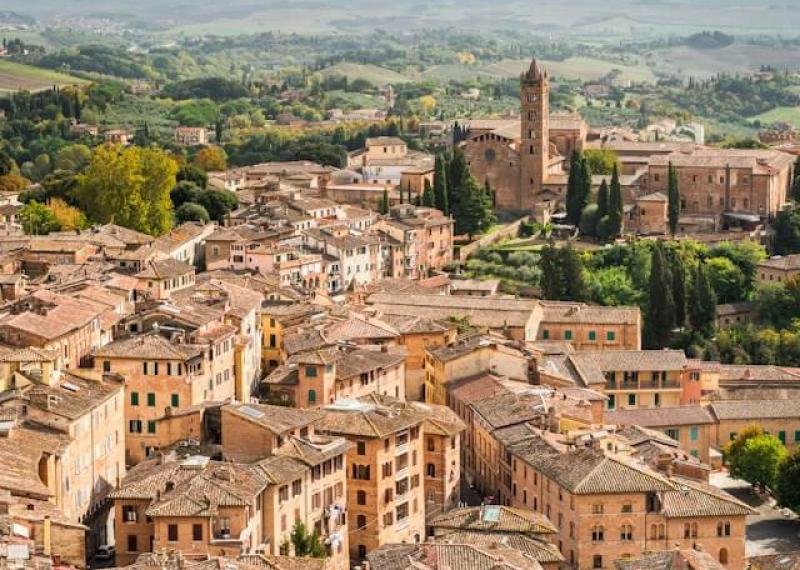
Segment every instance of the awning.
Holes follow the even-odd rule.
[[[735,220],[753,223],[757,223],[761,221],[760,216],[753,214],[740,213],[732,212],[724,212],[723,214],[724,216]]]

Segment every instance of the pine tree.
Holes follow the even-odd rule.
[[[669,343],[671,331],[674,325],[675,314],[675,308],[672,290],[672,279],[664,251],[663,245],[659,242],[652,250],[651,259],[651,269],[649,281],[647,311],[645,322],[645,341],[648,348],[658,349],[666,347]]]
[[[704,263],[699,263],[695,272],[691,297],[689,301],[689,320],[692,327],[695,331],[702,333],[709,333],[713,328],[715,318],[716,302],[716,295],[707,277]]]
[[[562,300],[575,301],[584,301],[586,294],[586,290],[583,277],[583,265],[578,252],[573,248],[572,244],[568,242],[567,246],[561,249],[560,261],[561,279],[564,288],[562,296]]]
[[[428,179],[425,179],[424,186],[424,190],[422,194],[421,205],[427,207],[435,207],[435,198],[433,190]]]
[[[598,192],[597,200],[598,210],[597,214],[598,220],[609,214],[609,190],[608,185],[605,178],[601,182]]]
[[[680,199],[677,172],[670,161],[668,168],[668,218],[670,234],[674,236],[677,231],[680,212]]]
[[[581,167],[581,153],[577,149],[573,151],[570,160],[570,166],[567,185],[566,200],[567,222],[574,225],[578,225],[583,208],[580,196],[583,186],[582,179],[583,171]]]
[[[564,294],[564,288],[562,280],[561,262],[559,253],[551,241],[542,250],[540,256],[540,266],[541,270],[540,287],[543,299],[550,300],[561,300]]]
[[[672,277],[672,289],[675,308],[675,326],[682,328],[686,323],[686,311],[687,307],[686,290],[686,275],[683,260],[677,252],[673,252],[672,257],[671,271]]]
[[[440,210],[447,216],[450,212],[448,201],[448,195],[447,180],[445,160],[441,154],[437,154],[435,161],[435,166],[433,190],[435,201],[435,207]]]

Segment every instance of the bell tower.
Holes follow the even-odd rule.
[[[528,70],[521,75],[520,83],[521,111],[521,139],[519,151],[520,159],[520,181],[517,207],[522,211],[532,210],[535,196],[542,188],[548,173],[550,142],[549,144],[549,81],[546,71],[542,70],[537,61],[533,59]]]

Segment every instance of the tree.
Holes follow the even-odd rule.
[[[791,197],[796,203],[800,201],[800,157],[799,155],[794,164],[794,171],[793,169],[794,177],[792,182],[791,191]]]
[[[326,558],[326,550],[317,533],[309,534],[303,522],[299,521],[295,523],[290,536],[291,542],[294,548],[294,557],[301,557]]]
[[[459,207],[455,218],[456,234],[467,234],[471,239],[473,235],[480,234],[488,230],[496,221],[490,197],[486,194],[485,187],[481,186],[474,177],[468,176],[465,189],[459,200]]]
[[[731,476],[741,478],[741,474],[738,470],[738,463],[739,459],[743,453],[746,444],[750,439],[764,435],[764,431],[762,427],[756,424],[751,424],[738,433],[734,439],[726,444],[723,449],[724,458],[729,468]]]
[[[227,167],[227,157],[224,150],[220,147],[216,146],[206,146],[199,151],[195,157],[193,163],[196,167],[205,172],[218,171],[224,171]]]
[[[5,175],[0,175],[0,192],[7,193],[21,192],[31,184],[31,181],[17,174],[7,174]]]
[[[610,175],[618,161],[618,156],[616,152],[610,149],[604,148],[597,148],[584,150],[584,155],[589,162],[592,173],[600,175]]]
[[[203,191],[197,198],[196,202],[204,207],[213,221],[222,222],[227,214],[238,207],[238,199],[235,193],[226,190],[222,190],[210,188]]]
[[[582,201],[583,182],[582,181],[583,172],[582,163],[583,160],[579,150],[573,150],[570,160],[570,167],[568,177],[566,197],[566,206],[567,220],[569,223],[577,226],[579,224],[582,211],[585,205]]]
[[[88,222],[84,214],[77,208],[69,205],[63,200],[59,198],[52,198],[47,205],[48,209],[50,210],[59,229],[63,231],[69,231],[88,228]]]
[[[705,263],[709,281],[715,293],[717,301],[721,303],[729,303],[743,300],[745,292],[745,278],[742,270],[729,259],[724,257],[714,257],[709,259]]]
[[[200,199],[200,195],[203,193],[203,189],[193,182],[184,180],[177,183],[170,193],[170,197],[175,208],[176,208],[186,202],[196,202]]]
[[[799,448],[786,458],[779,468],[777,478],[775,482],[775,490],[779,504],[796,512],[800,510],[800,474],[800,448]]]
[[[379,212],[385,215],[389,213],[390,206],[389,199],[388,188],[384,188],[379,208]]]
[[[467,182],[471,175],[469,171],[463,151],[460,147],[456,147],[450,160],[448,165],[447,178],[448,198],[449,210],[457,221],[463,205],[464,200],[461,199],[466,195],[467,186]]]
[[[597,201],[598,213],[597,211],[598,221],[609,214],[609,200],[610,198],[608,185],[605,178],[601,182],[598,192]]]
[[[584,208],[589,204],[591,198],[592,182],[592,170],[589,161],[584,156],[581,160],[580,191],[579,195],[581,207],[580,211],[582,213]]]
[[[686,274],[683,261],[680,255],[675,251],[671,258],[672,290],[675,309],[675,325],[680,328],[684,327],[686,320],[687,305],[686,292]]]
[[[609,221],[606,239],[614,239],[618,237],[622,234],[623,227],[624,205],[618,167],[615,162],[612,173],[609,196],[608,215]]]
[[[692,327],[695,331],[702,333],[707,333],[713,330],[716,314],[716,295],[708,280],[705,269],[704,263],[699,263],[695,271],[691,296],[689,300],[689,320]]]
[[[88,164],[91,159],[91,149],[87,146],[83,144],[73,144],[61,148],[56,155],[55,164],[55,169],[66,170],[70,170],[76,172],[80,171]]]
[[[448,202],[448,196],[449,194],[447,182],[446,166],[444,158],[441,154],[437,154],[435,160],[434,180],[433,189],[436,208],[440,210],[446,215],[450,215],[450,210]]]
[[[59,227],[57,222],[53,213],[46,205],[34,200],[25,205],[20,211],[20,218],[24,231],[30,235],[45,235],[53,231],[58,231]]]
[[[583,276],[583,264],[579,255],[570,242],[567,246],[561,249],[560,263],[562,276],[561,280],[564,287],[562,299],[570,301],[581,301],[585,300],[586,294],[586,289]]]
[[[146,232],[152,235],[161,235],[171,230],[173,219],[173,205],[170,197],[170,193],[175,184],[178,167],[176,162],[160,149],[152,147],[140,149],[139,160],[143,181],[141,191],[143,199],[147,205]]]
[[[194,221],[202,223],[207,223],[210,219],[209,215],[206,209],[199,204],[192,202],[184,202],[181,206],[176,209],[175,213],[176,221],[179,223]]]
[[[800,206],[793,206],[780,211],[772,225],[775,234],[774,237],[774,252],[778,255],[788,255],[794,253],[800,252]]]
[[[208,175],[202,170],[191,164],[185,164],[180,167],[176,178],[178,182],[187,181],[195,183],[198,187],[203,189],[207,187],[208,179]]]
[[[677,171],[670,161],[668,168],[668,218],[670,234],[674,236],[677,232],[680,213],[680,198]]]
[[[560,255],[554,244],[550,242],[542,249],[540,258],[541,274],[540,286],[543,298],[547,300],[560,300],[564,294],[564,285],[562,279]]]
[[[645,342],[648,348],[656,349],[668,346],[671,332],[674,325],[675,313],[674,299],[672,292],[672,278],[665,255],[663,245],[659,242],[653,249],[651,255],[651,268],[648,292],[647,312],[645,318]]]
[[[424,190],[422,196],[422,206],[429,207],[436,207],[435,198],[433,190],[428,179],[425,179],[424,184]]]
[[[599,212],[599,208],[597,204],[589,204],[584,209],[581,215],[579,226],[580,234],[588,236],[597,236],[597,226],[600,219]]]
[[[786,456],[786,449],[779,439],[771,435],[764,434],[747,439],[736,461],[736,474],[731,469],[731,474],[743,479],[756,486],[763,488],[773,488],[777,479],[779,468]]]

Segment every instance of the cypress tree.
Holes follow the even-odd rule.
[[[572,244],[568,242],[567,246],[561,249],[560,261],[563,287],[563,300],[574,301],[584,301],[586,291],[583,276],[583,265],[578,252],[573,248]]]
[[[382,197],[380,205],[380,213],[385,215],[389,213],[389,200],[388,189],[384,188]]]
[[[704,263],[699,263],[695,272],[691,297],[689,301],[689,320],[692,327],[695,331],[702,333],[706,333],[712,330],[715,321],[716,299],[715,293],[707,277]]]
[[[435,170],[434,175],[433,190],[435,201],[435,207],[440,210],[447,216],[450,212],[448,202],[448,198],[447,179],[445,163],[444,159],[441,154],[437,154],[435,160]]]
[[[668,168],[668,218],[670,234],[674,236],[677,231],[680,212],[680,199],[677,174],[676,170],[670,161]]]
[[[686,275],[683,260],[677,252],[673,252],[671,274],[672,272],[672,289],[675,308],[675,325],[682,328],[686,323],[686,311],[687,307],[686,290]]]
[[[450,212],[456,220],[456,228],[462,227],[474,227],[472,220],[466,219],[474,216],[474,212],[469,211],[473,207],[472,200],[473,197],[469,195],[472,188],[468,187],[471,177],[468,169],[463,151],[458,147],[454,153],[448,169],[448,188],[449,192],[448,201]],[[463,222],[459,223],[459,218],[465,218]],[[465,233],[457,229],[457,233]]]
[[[601,182],[598,192],[597,202],[598,208],[597,217],[598,215],[598,220],[609,214],[609,190],[608,185],[605,178]]]
[[[435,199],[433,190],[428,179],[425,179],[424,186],[424,190],[422,194],[421,205],[427,207],[435,207]]]
[[[609,233],[609,237],[616,238],[622,234],[623,224],[624,206],[619,175],[618,165],[615,163],[613,168],[610,188],[608,214],[610,222]]]
[[[651,259],[651,269],[649,281],[647,311],[645,319],[645,341],[648,348],[657,349],[666,347],[669,343],[670,335],[675,319],[675,308],[672,290],[672,279],[664,251],[663,245],[659,242],[652,250]]]
[[[578,225],[582,211],[580,195],[583,185],[581,179],[583,172],[581,165],[581,154],[577,149],[573,151],[570,160],[570,166],[568,178],[566,198],[567,221],[571,224]]]
[[[580,165],[581,163],[580,190],[579,196],[580,198],[580,212],[582,213],[585,208],[589,203],[591,198],[592,180],[592,175],[591,166],[587,158],[582,155]]]

